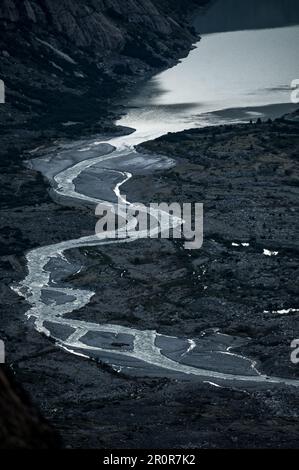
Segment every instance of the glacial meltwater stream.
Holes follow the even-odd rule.
[[[156,138],[170,131],[178,131],[188,128],[234,122],[267,116],[271,117],[278,116],[292,109],[290,102],[290,83],[298,74],[296,59],[290,51],[290,46],[299,40],[299,26],[270,30],[246,31],[208,35],[204,36],[187,58],[176,67],[155,77],[140,89],[137,97],[127,103],[128,112],[117,124],[137,129],[132,134],[113,138],[108,141],[89,139],[63,144],[57,149],[53,148],[29,163],[48,178],[60,202],[74,200],[82,204],[95,205],[103,201],[113,210],[117,210],[117,200],[130,205],[121,195],[122,185],[129,180],[136,171],[155,171],[172,166],[175,162],[167,158],[143,155],[136,152],[135,145]],[[154,331],[146,331],[114,324],[101,324],[84,321],[84,309],[80,320],[71,319],[69,314],[86,306],[94,295],[92,291],[74,288],[63,283],[66,276],[75,272],[77,268],[68,260],[68,251],[75,248],[107,245],[115,243],[131,243],[145,234],[136,232],[136,237],[119,240],[112,240],[94,235],[38,248],[27,253],[28,272],[26,279],[13,289],[26,299],[30,307],[27,316],[34,321],[35,328],[55,340],[57,346],[71,353],[110,364],[114,369],[135,375],[159,375],[193,379],[198,378],[218,386],[225,384],[243,385],[284,384],[298,386],[299,382],[277,377],[268,377],[259,372],[254,361],[233,352],[233,347],[240,346],[244,340],[231,338],[217,331],[209,338],[178,338],[161,335]],[[84,176],[94,170],[94,182],[101,181],[100,185],[84,184]],[[126,343],[127,347],[115,347],[116,340]],[[151,214],[155,219],[159,217],[158,211]]]

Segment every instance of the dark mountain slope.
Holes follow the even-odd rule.
[[[112,96],[116,95],[122,87],[155,70],[170,66],[181,56],[185,55],[196,38],[195,32],[189,25],[187,15],[201,5],[206,4],[207,0],[192,0],[187,3],[180,0],[69,0],[2,0],[0,7],[0,78],[5,81],[7,92],[7,105],[1,107],[2,120],[12,124],[19,121],[31,124],[41,114],[45,114],[53,121],[94,119],[95,115],[102,117]]]

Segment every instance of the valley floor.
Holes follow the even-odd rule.
[[[177,162],[176,167],[159,174],[137,176],[122,188],[129,200],[148,203],[160,201],[205,203],[204,244],[202,250],[188,253],[177,242],[144,240],[132,244],[109,247],[109,254],[95,247],[73,255],[85,258],[85,268],[70,280],[76,286],[92,286],[98,291],[90,304],[72,316],[92,321],[122,324],[144,329],[153,328],[164,334],[193,337],[211,334],[215,327],[223,333],[249,340],[237,352],[256,360],[260,372],[283,377],[299,378],[299,368],[290,362],[290,341],[299,336],[298,321],[298,225],[298,169],[299,125],[297,121],[278,120],[274,122],[190,130],[179,134],[170,134],[141,146],[139,150],[172,156]],[[57,349],[48,339],[35,332],[25,315],[28,306],[8,288],[11,283],[24,277],[25,271],[23,253],[28,248],[91,233],[94,228],[94,221],[87,209],[69,208],[57,205],[46,195],[43,204],[22,206],[0,212],[5,229],[1,247],[14,246],[14,252],[3,251],[1,259],[1,273],[4,279],[0,317],[0,334],[6,341],[11,366],[17,377],[44,415],[60,433],[66,447],[119,448],[228,448],[267,447],[298,448],[298,409],[297,390],[286,386],[245,390],[217,387],[207,383],[173,380],[166,378],[135,378],[117,373],[106,366],[75,357]],[[31,186],[31,198],[35,198],[35,191],[42,191],[45,184],[41,181]]]

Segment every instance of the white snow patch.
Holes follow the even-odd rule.
[[[276,256],[280,253],[279,252],[267,250],[268,249],[264,249],[263,252],[264,255],[267,256],[271,257],[272,256]]]
[[[271,311],[273,312],[267,311],[265,311],[263,312],[267,314],[272,313],[282,315],[293,313],[299,313],[299,309],[295,309],[291,308],[289,309],[284,309],[276,311]]]

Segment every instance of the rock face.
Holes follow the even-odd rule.
[[[23,391],[17,387],[8,375],[1,368],[0,373],[0,449],[14,449],[18,448],[27,449],[41,449],[58,448],[60,444],[58,437],[45,421],[41,417],[31,405]]]
[[[145,37],[148,33],[147,28],[153,33],[166,37],[174,33],[185,34],[178,19],[177,11],[181,9],[183,1],[175,1],[141,0],[137,2],[133,0],[87,0],[83,2],[76,0],[46,0],[42,1],[26,0],[22,2],[15,0],[3,0],[0,9],[0,19],[18,25],[27,23],[34,31],[38,28],[64,35],[77,47],[90,47],[95,50],[101,55],[105,55],[111,51],[123,49],[129,36],[135,37],[137,33],[136,29],[142,28]],[[192,1],[193,6],[200,2]]]
[[[28,121],[28,112],[31,118],[43,112],[52,115],[55,122],[59,120],[57,106],[61,112],[61,120],[74,119],[73,113],[80,112],[76,119],[86,119],[96,110],[100,116],[108,96],[114,96],[126,84],[137,77],[171,65],[181,56],[185,55],[196,38],[194,30],[188,25],[187,14],[208,1],[206,0],[190,0],[187,5],[181,0],[84,0],[2,0],[0,7],[0,78],[5,82],[7,93],[6,117],[0,109],[0,122],[6,120],[8,112],[11,120]]]

